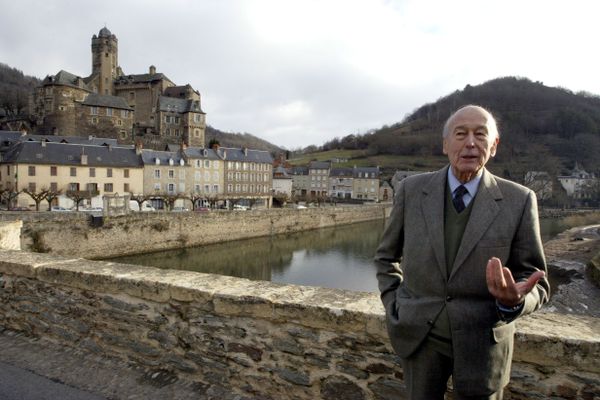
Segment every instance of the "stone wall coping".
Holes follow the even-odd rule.
[[[295,323],[306,327],[338,332],[367,334],[388,343],[385,326],[384,309],[377,294],[371,293],[282,284],[187,271],[172,270],[102,261],[92,261],[79,258],[67,258],[52,255],[11,250],[0,250],[0,273],[21,277],[36,279],[43,282],[101,293],[117,294],[129,302],[149,301],[158,302],[196,302],[214,305],[210,312],[220,315],[249,317],[274,321]],[[563,366],[568,365],[581,370],[600,372],[600,318],[540,312],[518,320],[514,360],[549,366]]]

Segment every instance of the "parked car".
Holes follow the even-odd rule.
[[[134,211],[151,212],[156,211],[156,210],[151,204],[147,202],[143,202],[142,204],[142,208],[140,209],[138,202],[130,200],[130,210]]]
[[[172,213],[173,212],[188,212],[189,210],[189,209],[184,207],[178,206],[171,208]]]
[[[51,206],[51,211],[54,212],[70,212],[73,210],[65,208],[61,206],[53,206],[52,208]]]
[[[31,211],[31,209],[27,207],[13,207],[8,210],[10,211]]]
[[[206,207],[196,207],[195,210],[197,212],[209,212],[210,210],[210,208]]]
[[[294,205],[294,207],[292,208],[297,209],[307,209],[307,207],[303,205]]]
[[[236,204],[233,206],[233,210],[236,211],[244,211],[248,210],[248,207],[242,205]]]

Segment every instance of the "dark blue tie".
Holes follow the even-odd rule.
[[[460,185],[455,189],[453,197],[453,204],[457,212],[460,213],[466,208],[465,204],[463,200],[463,196],[468,192],[464,185]]]

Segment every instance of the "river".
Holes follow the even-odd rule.
[[[373,292],[378,291],[372,259],[384,228],[384,220],[374,221],[290,234],[244,240],[184,249],[116,258],[112,261],[165,268],[194,271],[276,282]],[[542,219],[541,226],[544,241],[571,227],[596,223],[600,223],[600,214],[593,214],[586,217],[571,217],[559,219]]]

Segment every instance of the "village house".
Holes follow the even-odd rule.
[[[326,162],[313,161],[309,163],[308,169],[308,173],[310,182],[310,191],[309,193],[311,197],[315,197],[320,196],[324,197],[328,195],[329,181],[329,175],[331,167],[331,162]]]
[[[256,206],[264,206],[268,208],[272,206],[273,171],[272,169],[273,159],[269,152],[258,150],[219,147],[217,145],[217,154],[223,159],[225,167],[224,192],[225,199],[235,202],[242,201],[243,205]]]
[[[281,165],[280,165],[274,169],[273,174],[273,195],[276,197],[283,197],[287,201],[291,199],[292,195],[292,185],[293,181],[292,177],[288,174],[287,170]]]
[[[18,193],[11,206],[33,208],[35,203],[32,197],[23,191],[36,194],[46,189],[58,194],[52,205],[70,208],[75,205],[73,199],[77,197],[83,198],[80,205],[84,207],[103,207],[103,196],[142,191],[143,167],[141,160],[133,148],[110,145],[97,145],[66,143],[54,143],[43,140],[18,142],[2,155],[0,163],[0,188]],[[47,209],[47,202],[40,210]]]
[[[353,189],[352,187],[353,198],[357,199],[378,200],[379,196],[379,167],[354,167],[353,170]]]

